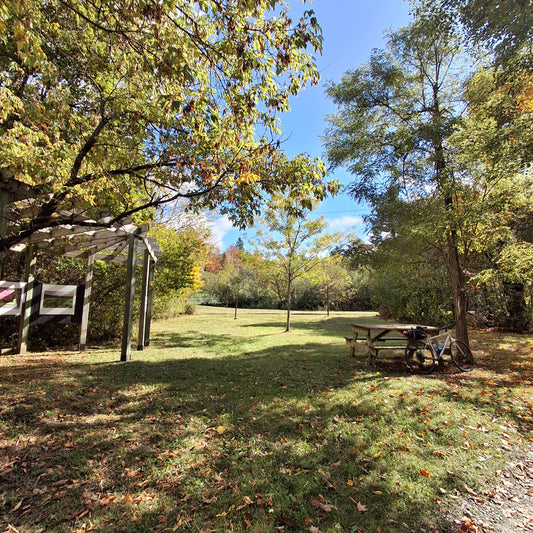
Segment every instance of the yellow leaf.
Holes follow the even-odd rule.
[[[219,434],[223,434],[226,430],[224,426],[218,426],[217,429],[216,429]]]

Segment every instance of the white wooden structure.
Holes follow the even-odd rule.
[[[127,262],[127,274],[121,354],[121,361],[129,361],[131,357],[131,348],[133,307],[136,270],[138,264],[143,265],[141,300],[137,349],[141,350],[149,344],[152,293],[151,288],[155,265],[161,253],[156,240],[147,236],[149,225],[138,226],[122,222],[111,224],[111,218],[92,220],[87,217],[73,213],[59,213],[73,222],[37,231],[23,241],[11,247],[10,251],[26,253],[26,261],[24,279],[20,281],[23,292],[21,305],[17,353],[26,353],[34,280],[34,266],[37,253],[74,258],[82,258],[87,262],[79,343],[79,350],[84,351],[86,344],[94,262],[99,259],[108,262]],[[0,197],[0,236],[9,235],[16,225],[10,218],[8,211],[9,200],[14,201],[19,200],[12,193],[9,198]],[[0,194],[3,194],[1,185]]]

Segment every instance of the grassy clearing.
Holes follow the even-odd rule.
[[[377,368],[368,368],[365,357],[350,358],[343,339],[354,319],[376,321],[372,314],[350,313],[327,316],[316,313],[293,314],[293,333],[284,334],[284,315],[280,312],[242,311],[235,321],[231,310],[200,308],[198,315],[154,323],[150,348],[133,354],[133,361],[120,364],[118,351],[98,350],[82,354],[73,352],[0,357],[0,524],[6,531],[31,532],[95,531],[114,532],[193,531],[277,531],[367,532],[432,531],[443,528],[438,517],[467,491],[482,494],[489,489],[493,473],[531,443],[532,337],[474,332],[472,344],[478,365],[473,373],[460,374],[451,369],[425,377],[409,375],[399,357],[380,361]]]

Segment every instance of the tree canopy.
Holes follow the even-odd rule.
[[[454,31],[452,19],[421,13],[410,25],[390,34],[386,50],[374,51],[369,62],[343,76],[341,82],[330,87],[327,93],[340,110],[328,118],[330,126],[324,139],[329,161],[335,166],[346,166],[355,178],[348,189],[356,200],[364,199],[370,201],[376,215],[385,208],[388,213],[381,233],[394,237],[398,231],[394,213],[404,220],[397,210],[406,204],[411,209],[422,202],[430,208],[426,214],[438,213],[427,241],[441,249],[449,275],[457,324],[457,336],[467,342],[464,262],[460,252],[460,221],[457,216],[460,206],[461,183],[451,169],[447,141],[459,121],[458,97],[462,79],[457,76],[460,54],[460,42]]]
[[[367,263],[375,269],[374,300],[386,314],[399,318],[441,320],[452,301],[459,338],[468,341],[467,314],[470,300],[474,309],[483,313],[483,299],[496,323],[524,332],[529,326],[527,303],[531,289],[531,220],[532,155],[531,130],[532,75],[527,66],[528,49],[523,39],[526,34],[505,19],[514,13],[499,14],[508,31],[517,31],[513,58],[497,50],[498,67],[489,53],[481,59],[465,40],[458,23],[478,1],[436,3],[421,1],[413,2],[414,18],[410,25],[390,33],[385,50],[374,50],[368,62],[345,74],[339,83],[331,85],[327,93],[339,109],[330,118],[324,141],[330,165],[346,167],[354,176],[348,190],[356,200],[367,200],[373,209],[369,217],[374,247]],[[485,12],[478,13],[478,22],[499,16],[493,5]],[[476,42],[490,42],[489,35],[476,35]],[[458,14],[449,6],[458,4],[464,8]],[[466,28],[473,33],[475,20]]]
[[[495,55],[495,59],[498,64],[503,64],[513,60],[520,56],[528,58],[529,68],[533,67],[531,60],[533,56],[533,2],[529,0],[502,0],[498,2],[488,2],[484,0],[443,0],[442,3],[433,4],[439,12],[445,9],[450,13],[457,15],[466,30],[467,34],[474,42],[488,45]]]
[[[258,213],[263,197],[298,182],[311,196],[322,197],[336,186],[325,184],[323,165],[304,154],[290,161],[279,148],[279,114],[289,109],[289,95],[294,95],[306,84],[319,80],[312,53],[321,50],[322,34],[312,11],[306,11],[299,21],[292,21],[286,0],[168,0],[164,2],[85,0],[6,0],[0,7],[0,184],[13,198],[32,198],[32,208],[10,215],[15,229],[1,239],[0,253],[40,229],[72,221],[72,212],[82,212],[96,220],[107,215],[109,224],[132,216],[139,220],[150,216],[149,208],[185,197],[191,210],[217,208],[242,227]]]

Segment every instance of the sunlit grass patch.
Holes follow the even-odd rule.
[[[1,411],[0,500],[4,526],[32,532],[44,527],[46,531],[273,531],[277,528],[307,532],[312,526],[322,531],[414,531],[439,526],[439,515],[469,490],[483,494],[495,471],[531,442],[531,338],[474,331],[473,348],[479,365],[467,375],[449,369],[425,377],[408,374],[399,357],[369,369],[364,356],[351,358],[343,340],[352,321],[377,320],[373,315],[300,313],[293,316],[293,333],[284,335],[283,313],[242,310],[237,321],[229,309],[200,309],[200,315],[154,323],[151,345],[124,365],[115,350],[0,358]]]

